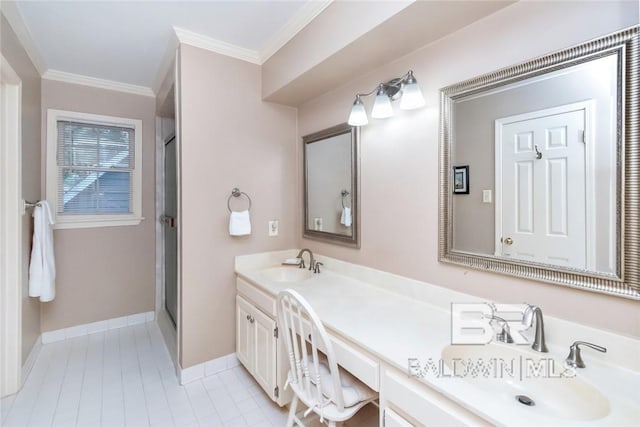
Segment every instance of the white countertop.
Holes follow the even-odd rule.
[[[299,282],[278,282],[267,279],[262,269],[279,266],[281,261],[295,256],[297,251],[291,250],[261,254],[241,256],[236,258],[236,273],[263,291],[275,297],[279,291],[289,288],[297,291],[307,299],[330,332],[341,336],[375,355],[382,361],[406,373],[409,358],[416,358],[423,363],[430,359],[437,361],[441,359],[441,350],[451,342],[449,303],[454,302],[473,302],[481,300],[475,297],[428,284],[321,256],[315,257],[324,263],[321,273]],[[592,421],[577,421],[543,415],[536,407],[527,407],[517,402],[514,397],[502,397],[488,391],[482,384],[459,378],[437,378],[433,375],[419,380],[492,423],[503,425],[582,425],[637,426],[640,419],[640,375],[635,364],[640,353],[640,341],[596,330],[585,330],[585,326],[545,317],[547,333],[554,326],[571,336],[570,340],[585,339],[595,335],[595,343],[609,346],[610,353],[618,354],[616,364],[609,364],[588,349],[582,353],[588,368],[577,370],[576,377],[593,385],[608,398],[610,409],[609,415]],[[553,358],[560,366],[568,352],[569,341],[557,339],[568,343],[564,346],[547,341],[550,352],[542,356]],[[525,346],[508,345],[538,360],[542,355]],[[621,351],[617,352],[612,346],[618,346]],[[554,377],[543,381],[557,381]],[[506,381],[496,379],[484,381]]]

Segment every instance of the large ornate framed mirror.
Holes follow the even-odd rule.
[[[441,89],[439,244],[439,259],[445,262],[640,300],[640,27],[633,27],[574,47],[449,86]]]
[[[359,133],[358,128],[345,123],[303,137],[304,167],[304,237],[359,248],[359,199],[358,176],[358,155]]]

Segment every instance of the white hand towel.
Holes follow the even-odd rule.
[[[351,208],[347,207],[344,207],[342,211],[341,220],[341,225],[342,223],[345,227],[349,227],[352,225]]]
[[[251,235],[251,227],[249,211],[245,210],[246,211],[235,211],[231,212],[229,226],[229,232],[231,236],[236,236]]]
[[[34,219],[34,232],[32,250],[29,271],[29,296],[34,297],[40,297],[40,300],[44,302],[52,301],[55,297],[55,279],[56,275],[52,226],[54,222],[49,205],[46,201],[41,201],[34,209],[33,215]]]

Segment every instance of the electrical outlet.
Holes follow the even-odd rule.
[[[317,231],[322,231],[323,229],[323,218],[319,217],[315,217],[313,221],[314,225],[314,230]]]
[[[274,236],[278,236],[279,231],[278,228],[278,220],[270,220],[269,222],[268,235],[272,237]]]

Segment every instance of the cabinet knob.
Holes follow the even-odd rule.
[[[256,320],[252,317],[254,316],[250,316],[249,320],[252,325],[255,321]]]
[[[246,317],[247,320],[250,320],[251,318],[250,314],[249,316],[248,314]]]

